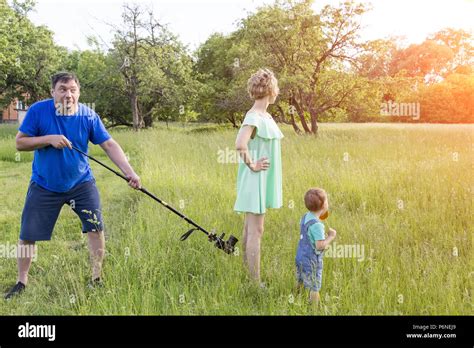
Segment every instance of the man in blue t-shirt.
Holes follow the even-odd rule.
[[[32,175],[22,215],[18,257],[18,279],[16,285],[5,295],[6,300],[22,292],[26,287],[30,265],[35,252],[35,241],[50,240],[58,216],[63,205],[67,203],[82,221],[82,232],[87,234],[92,263],[92,285],[100,285],[102,264],[105,248],[100,200],[99,195],[87,157],[72,149],[73,145],[87,154],[89,141],[99,145],[129,180],[129,185],[136,189],[141,187],[140,179],[131,166],[119,144],[110,136],[99,117],[93,110],[78,102],[80,94],[80,82],[74,74],[66,72],[59,72],[52,77],[52,99],[37,102],[30,107],[16,137],[16,148],[20,151],[34,151],[34,158],[32,166]]]

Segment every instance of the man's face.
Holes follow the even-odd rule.
[[[77,109],[78,102],[80,94],[80,89],[76,82],[72,79],[66,81],[58,81],[55,86],[51,91],[56,107],[60,107],[63,112],[61,112],[67,114],[70,113],[74,113]]]

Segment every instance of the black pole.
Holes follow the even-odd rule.
[[[140,187],[138,190],[142,192],[162,205],[183,219],[187,222],[192,225],[197,229],[203,231],[207,236],[212,235],[206,230],[200,226],[192,220],[181,213],[164,201],[160,199],[151,193],[143,187]],[[96,159],[92,156],[87,154],[76,147],[72,146],[73,149],[104,167],[129,183],[129,179],[119,172],[113,169],[112,168]]]

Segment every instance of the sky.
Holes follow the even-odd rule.
[[[372,10],[364,15],[361,23],[364,28],[361,33],[362,38],[368,40],[393,36],[404,37],[407,44],[422,42],[428,35],[446,27],[461,28],[467,30],[474,30],[474,0],[374,0],[370,1],[362,0],[372,4]],[[260,6],[274,2],[274,0],[134,0],[126,2],[141,4],[152,7],[158,20],[163,23],[193,51],[214,32],[230,33],[235,29],[238,21],[246,16],[249,12],[253,12]],[[46,25],[54,32],[56,43],[71,49],[88,49],[87,36],[93,35],[101,37],[106,48],[112,39],[111,28],[107,23],[118,25],[121,21],[122,5],[125,1],[119,0],[37,0],[36,10],[28,16],[37,25]],[[315,11],[319,11],[326,4],[337,5],[340,0],[316,0],[314,6]]]

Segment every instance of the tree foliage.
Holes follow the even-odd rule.
[[[242,19],[235,31],[228,34],[214,33],[193,53],[166,26],[157,21],[153,11],[136,4],[124,5],[121,25],[110,27],[115,36],[110,46],[102,47],[98,38],[89,38],[91,48],[83,51],[69,51],[55,44],[52,31],[43,26],[36,26],[27,18],[35,5],[34,0],[14,0],[10,6],[5,0],[0,0],[0,105],[5,106],[15,99],[34,101],[50,96],[50,75],[61,70],[70,70],[77,74],[81,82],[81,101],[93,106],[108,126],[127,125],[137,129],[152,126],[154,121],[174,121],[229,122],[237,127],[245,112],[253,104],[246,92],[246,80],[260,67],[269,67],[279,78],[280,96],[270,110],[277,121],[290,124],[297,133],[316,134],[319,122],[407,121],[412,122],[473,122],[474,68],[474,50],[472,33],[460,29],[446,28],[430,35],[421,43],[406,45],[398,38],[379,39],[365,42],[360,39],[361,19],[370,8],[366,5],[350,0],[335,6],[324,6],[318,13],[313,10],[314,0],[277,0],[272,4],[262,6]],[[387,103],[415,103],[421,105],[421,117],[416,119],[383,117],[380,105]]]

